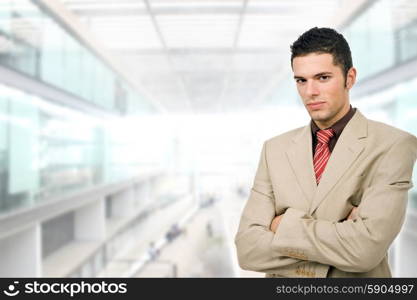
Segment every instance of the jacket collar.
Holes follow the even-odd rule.
[[[309,213],[312,214],[327,195],[353,163],[364,149],[368,130],[368,123],[366,118],[361,114],[359,110],[356,110],[355,114],[345,127],[328,161],[319,185],[316,185],[313,163],[311,129],[310,125],[304,127],[293,139],[293,143],[287,151],[287,157],[292,167],[298,182],[302,189],[307,199],[311,204]]]

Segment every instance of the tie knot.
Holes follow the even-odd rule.
[[[325,144],[329,144],[328,143],[331,137],[333,137],[334,133],[333,129],[327,129],[323,130],[319,130],[317,133],[317,136],[318,142]]]

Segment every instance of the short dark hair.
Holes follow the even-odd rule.
[[[346,77],[349,70],[352,66],[352,60],[350,48],[348,43],[342,34],[338,33],[336,30],[329,28],[322,28],[314,27],[305,32],[290,46],[291,50],[291,65],[292,67],[294,57],[303,56],[312,53],[330,53],[333,57],[333,64],[341,67],[344,75]]]

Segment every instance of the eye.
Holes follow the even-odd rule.
[[[328,75],[322,75],[324,76],[320,76],[319,79],[321,81],[325,81],[329,79],[331,77]]]
[[[302,78],[298,78],[295,80],[297,84],[300,84],[306,82],[306,80]]]

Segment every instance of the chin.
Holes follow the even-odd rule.
[[[322,111],[312,111],[309,113],[312,119],[315,120],[316,120],[320,121],[328,119],[328,114],[327,116],[326,112]]]

